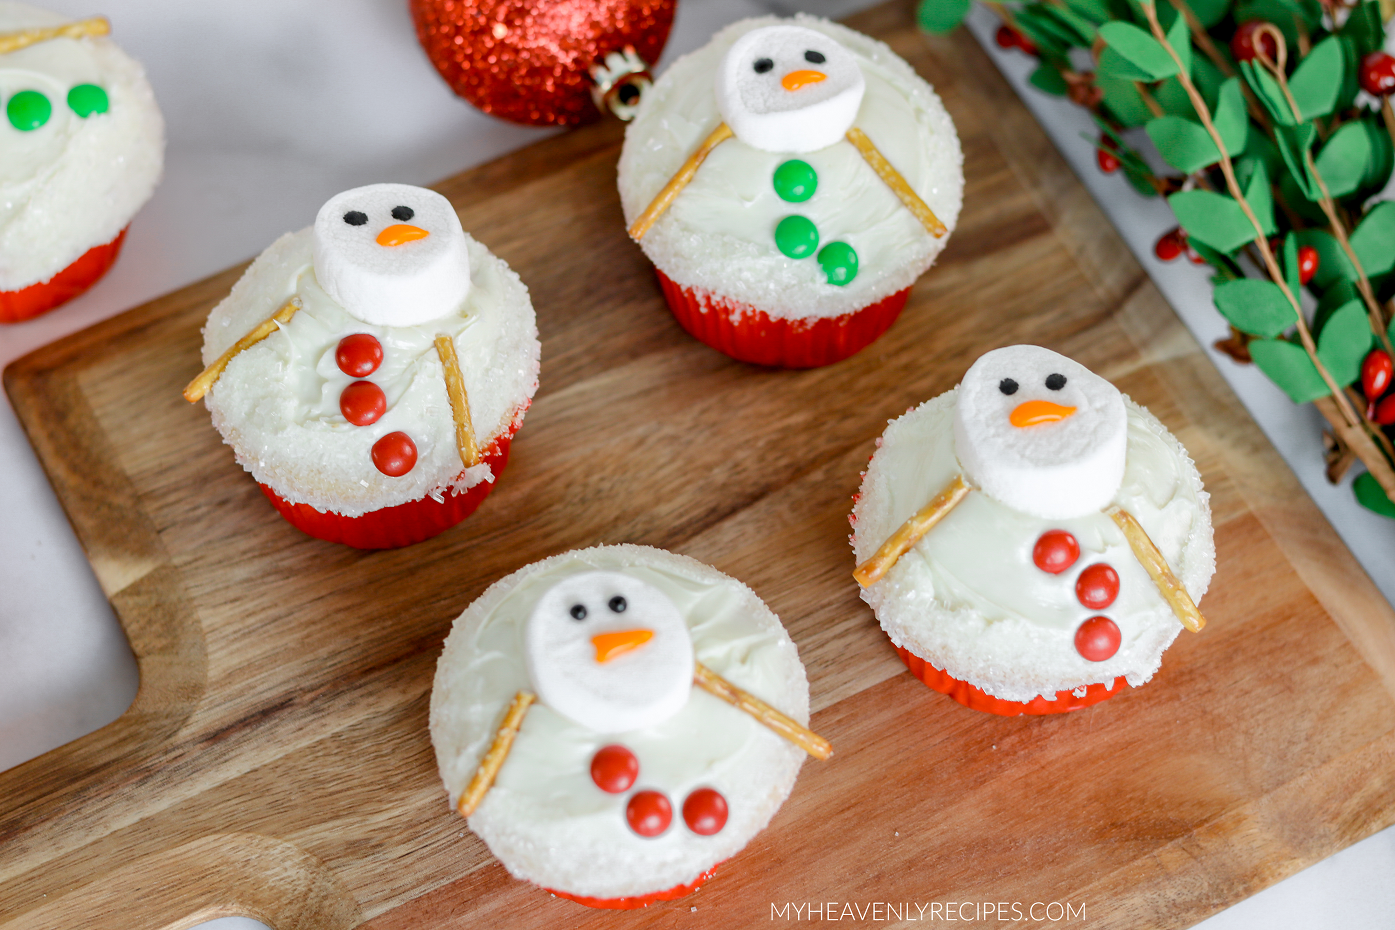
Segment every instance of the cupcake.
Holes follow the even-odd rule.
[[[853,543],[863,595],[907,666],[929,686],[972,708],[1005,715],[1054,713],[1088,706],[1152,678],[1167,647],[1184,627],[1198,631],[1205,622],[1195,606],[1207,589],[1216,561],[1207,493],[1187,452],[1156,418],[1077,362],[1038,346],[1014,346],[988,352],[970,367],[960,385],[889,423],[868,466],[853,510]]]
[[[57,14],[18,3],[0,2],[0,245],[0,322],[18,322],[42,314],[88,290],[115,261],[131,218],[150,197],[163,171],[164,122],[141,66],[104,37],[110,29],[104,18],[72,22]]]
[[[801,14],[789,20],[770,17],[739,21],[720,32],[705,47],[676,61],[644,96],[626,135],[617,178],[626,221],[653,266],[670,307],[682,326],[701,341],[739,360],[798,369],[832,363],[855,353],[881,335],[899,315],[912,285],[942,251],[959,215],[963,191],[962,154],[953,124],[933,89],[885,45],[834,23]]]
[[[260,255],[210,316],[204,330],[203,360],[207,368],[184,391],[190,402],[204,397],[215,426],[282,516],[312,536],[364,548],[393,548],[427,539],[466,518],[487,495],[507,462],[510,444],[537,387],[540,345],[527,289],[505,263],[464,232],[450,201],[433,191],[401,184],[377,184],[340,193],[322,206],[313,227],[283,236]]]
[[[791,791],[806,752],[826,759],[829,745],[807,729],[809,700],[804,668],[780,621],[748,587],[700,562],[661,550],[627,545],[571,551],[525,567],[492,585],[456,621],[436,670],[429,725],[440,772],[451,804],[513,876],[592,907],[635,908],[690,893],[765,827]]]

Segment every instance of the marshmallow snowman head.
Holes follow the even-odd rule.
[[[736,41],[728,51],[717,72],[715,88],[717,104],[722,117],[739,140],[755,148],[772,152],[804,153],[822,149],[841,140],[855,120],[865,89],[865,77],[853,56],[835,40],[819,32],[801,26],[779,25],[751,30]]]
[[[470,288],[470,265],[464,232],[455,210],[445,197],[427,189],[401,184],[375,184],[336,194],[319,211],[313,229],[313,265],[319,285],[354,318],[371,325],[406,326],[428,322],[458,311]]]
[[[673,601],[651,585],[619,572],[593,571],[567,577],[545,592],[535,606],[525,629],[526,660],[532,684],[542,703],[578,724],[600,733],[620,733],[657,725],[677,713],[688,700],[694,673],[694,655],[690,632]]]
[[[1042,347],[1023,345],[997,349],[982,356],[969,368],[958,390],[953,423],[956,455],[971,485],[1015,509],[1047,519],[1071,518],[1096,512],[1108,505],[1119,489],[1124,472],[1127,441],[1127,416],[1122,395],[1115,387],[1076,362]]]

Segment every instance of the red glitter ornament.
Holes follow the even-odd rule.
[[[573,125],[594,121],[601,115],[591,96],[591,69],[613,53],[621,53],[628,45],[647,64],[657,61],[670,32],[676,0],[410,0],[410,7],[420,41],[433,64],[456,93],[485,112],[515,122],[532,125]]]

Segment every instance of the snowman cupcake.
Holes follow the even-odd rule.
[[[0,322],[15,322],[35,317],[86,291],[115,261],[131,218],[150,197],[163,169],[164,124],[141,66],[106,38],[109,26],[103,18],[78,21],[19,3],[0,3]]]
[[[401,184],[377,184],[340,193],[322,206],[313,227],[283,236],[254,261],[226,299],[213,309],[204,331],[203,371],[184,392],[190,402],[205,398],[215,426],[285,519],[313,536],[364,548],[400,547],[431,537],[467,517],[489,492],[507,462],[509,447],[537,385],[540,345],[527,289],[505,263],[465,233],[450,202],[433,191]]]
[[[436,670],[429,722],[439,768],[451,803],[514,876],[593,907],[634,908],[688,894],[766,825],[791,791],[806,753],[827,758],[829,745],[807,729],[809,700],[804,668],[777,617],[746,586],[695,560],[645,546],[610,546],[568,552],[525,567],[491,586],[456,621]]]
[[[1149,680],[1160,666],[1162,653],[1184,627],[1197,632],[1205,622],[1196,605],[1208,587],[1216,563],[1207,493],[1187,452],[1159,421],[1104,380],[1069,358],[1036,346],[1014,346],[989,352],[972,365],[959,386],[890,422],[868,467],[852,515],[858,581],[866,600],[907,665],[923,682],[970,707],[1003,715],[1055,713],[1084,707]]]
[[[838,361],[865,347],[896,320],[915,281],[943,249],[960,212],[963,184],[961,149],[953,124],[933,89],[884,44],[822,19],[801,15],[789,20],[770,17],[737,22],[720,32],[703,48],[675,62],[645,95],[627,133],[619,167],[619,190],[629,229],[655,267],[669,305],[684,328],[707,344],[743,361],[786,367],[810,367]]]

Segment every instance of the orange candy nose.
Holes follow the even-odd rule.
[[[1031,400],[1018,405],[1010,414],[1010,423],[1016,427],[1026,427],[1064,420],[1076,411],[1076,407],[1059,405],[1048,401],[1038,400]]]
[[[596,651],[596,662],[603,663],[639,648],[653,638],[653,632],[644,628],[598,634],[590,639]]]
[[[403,224],[394,224],[383,229],[376,238],[378,244],[387,247],[397,246],[427,237],[429,233],[425,230],[415,226]]]
[[[826,80],[826,75],[821,72],[810,70],[798,70],[787,73],[781,80],[782,86],[788,91],[795,91],[807,85],[814,84]]]

